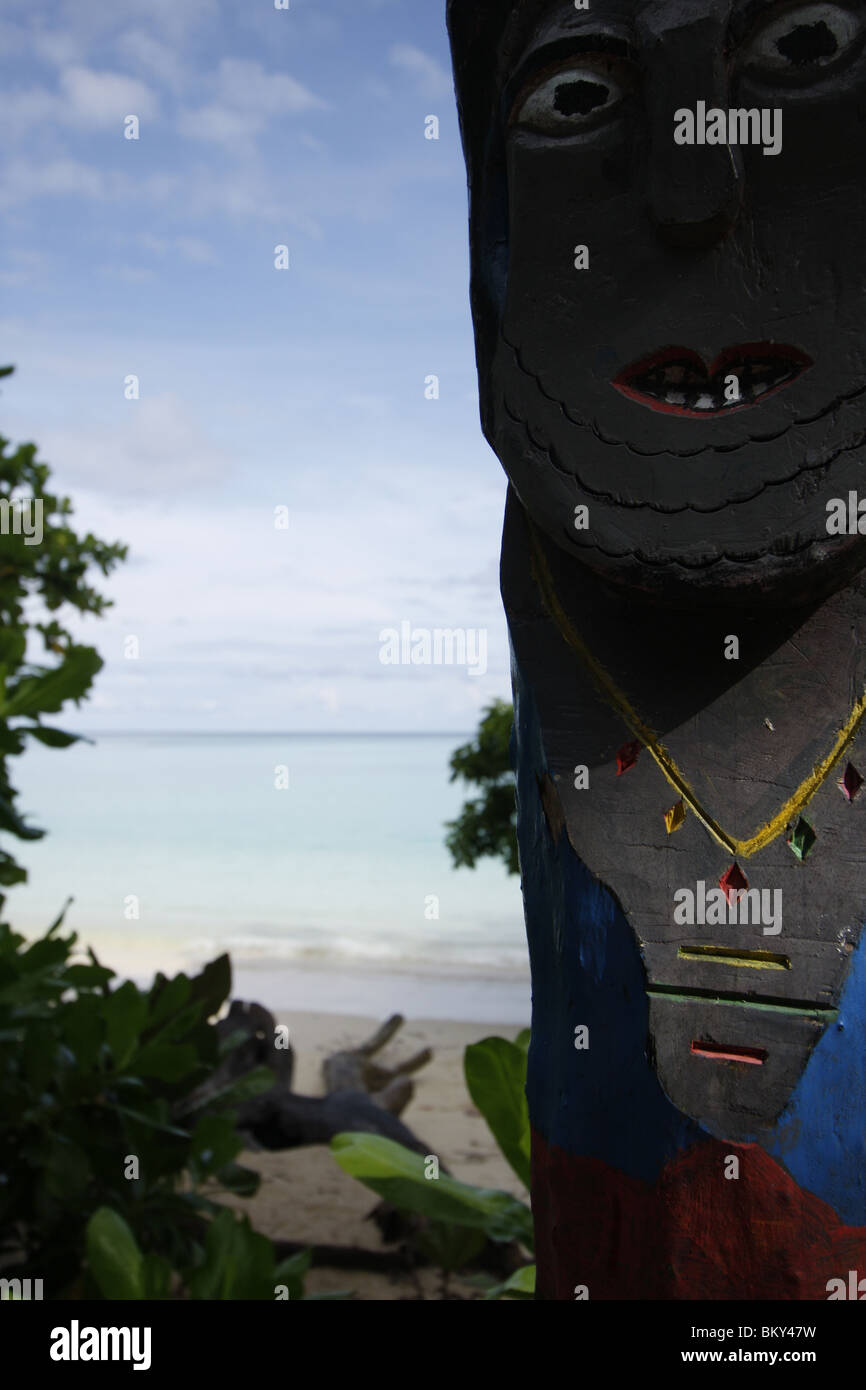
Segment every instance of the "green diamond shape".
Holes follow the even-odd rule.
[[[800,817],[787,839],[787,843],[792,851],[801,861],[805,860],[816,842],[817,836],[813,828],[804,818]]]

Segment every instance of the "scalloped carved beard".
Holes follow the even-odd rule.
[[[768,438],[747,435],[748,411],[736,412],[741,441],[693,447],[684,432],[681,451],[652,448],[636,429],[640,444],[607,432],[598,420],[582,418],[567,401],[556,400],[543,376],[528,368],[521,348],[510,345],[501,335],[492,369],[492,408],[485,432],[530,516],[558,545],[607,580],[671,602],[754,602],[757,587],[766,601],[782,605],[821,599],[850,580],[866,561],[866,536],[830,537],[827,530],[827,503],[831,497],[845,497],[862,482],[866,432],[866,387],[855,389],[847,401],[832,400],[810,419],[770,427]],[[577,508],[587,508],[590,523],[581,530],[574,523]]]

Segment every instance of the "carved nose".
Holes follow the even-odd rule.
[[[706,108],[729,108],[728,76],[724,60],[724,15],[712,11],[669,27],[647,22],[647,111],[650,146],[647,193],[650,217],[662,241],[671,246],[705,249],[715,244],[732,230],[739,214],[743,193],[743,165],[739,154],[726,145],[679,145],[674,140],[676,110],[687,109],[696,113],[698,100],[706,103]],[[661,5],[658,15],[667,14],[667,6]],[[650,5],[650,20],[657,12]]]
[[[661,240],[667,245],[684,248],[706,249],[720,241],[733,229],[739,214],[742,198],[742,178],[733,152],[728,146],[676,146],[673,142],[673,120],[667,132],[659,132],[662,149],[655,150],[651,164],[649,197],[651,217]]]

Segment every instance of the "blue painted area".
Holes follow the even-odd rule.
[[[547,771],[535,701],[514,662],[515,722],[512,751],[517,777],[518,824],[523,892],[533,981],[532,1038],[529,1055],[527,1089],[533,1126],[545,1139],[571,1153],[599,1158],[631,1176],[654,1182],[663,1163],[680,1150],[710,1136],[704,1128],[678,1110],[662,1091],[651,1062],[645,975],[637,942],[613,893],[593,877],[573,851],[564,833],[555,846],[545,820],[537,782]],[[831,1025],[817,1045],[770,1142],[762,1135],[761,1146],[787,1169],[798,1183],[831,1205],[847,1225],[866,1224],[866,934],[852,960],[837,1024]],[[574,1048],[574,1031],[580,1024],[590,1027],[590,1049],[582,1052]]]
[[[515,671],[515,740],[520,858],[533,984],[532,1037],[528,1062],[527,1089],[533,1126],[550,1142],[572,1153],[597,1157],[631,1176],[654,1182],[662,1165],[679,1150],[709,1136],[700,1126],[677,1110],[662,1091],[647,1054],[649,1034],[645,973],[636,940],[612,894],[591,875],[572,850],[564,833],[555,847],[546,824],[536,780],[547,771],[533,699]],[[575,1029],[582,1024],[589,1028],[590,1049],[575,1049]]]
[[[830,1025],[815,1048],[780,1121],[772,1144],[762,1139],[762,1147],[784,1164],[797,1182],[830,1204],[847,1225],[866,1226],[866,955],[864,934],[851,962],[836,1024]]]

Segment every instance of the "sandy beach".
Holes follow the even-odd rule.
[[[403,1060],[427,1045],[434,1050],[433,1061],[415,1076],[415,1096],[401,1117],[458,1178],[479,1186],[500,1188],[526,1200],[525,1190],[500,1154],[485,1123],[468,1096],[463,1075],[463,1052],[466,1045],[492,1035],[514,1038],[520,1030],[516,1025],[410,1019],[380,1056],[385,1063]],[[255,1228],[275,1239],[354,1246],[377,1251],[385,1250],[376,1226],[366,1218],[378,1200],[368,1189],[342,1172],[326,1147],[314,1146],[285,1152],[245,1152],[238,1160],[257,1170],[263,1178],[259,1193],[251,1200],[236,1199],[232,1204],[249,1214]],[[277,1018],[288,1026],[296,1057],[294,1090],[315,1096],[323,1093],[321,1066],[326,1054],[358,1044],[371,1034],[382,1019],[345,1015],[278,1011]],[[359,1300],[391,1300],[440,1297],[440,1276],[433,1270],[421,1270],[415,1280],[388,1274],[314,1267],[306,1280],[309,1293],[352,1289]],[[455,1282],[455,1291],[469,1298],[472,1290]]]

